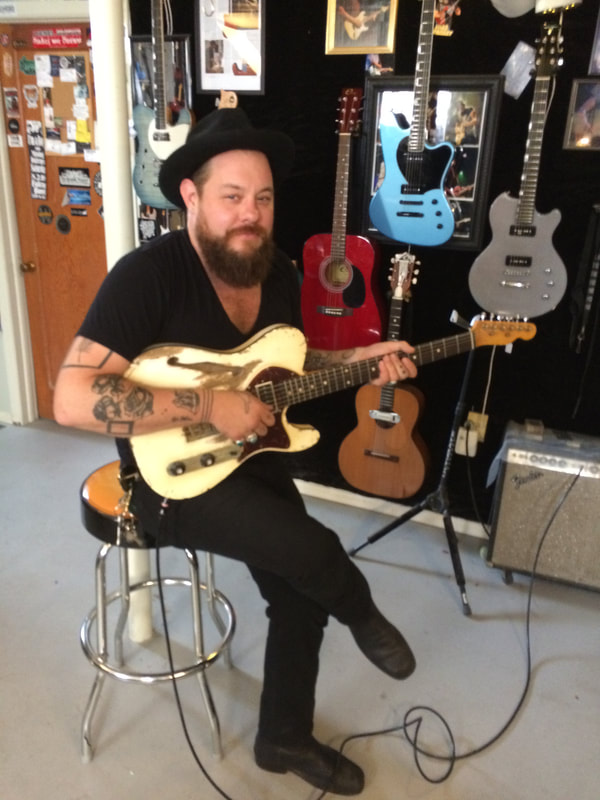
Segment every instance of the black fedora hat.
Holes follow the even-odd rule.
[[[189,132],[185,144],[173,152],[161,166],[159,174],[159,185],[162,192],[169,201],[182,209],[185,205],[180,193],[180,184],[183,179],[191,177],[199,167],[211,158],[221,153],[232,150],[256,150],[265,154],[269,161],[275,185],[280,183],[290,170],[294,156],[294,144],[286,134],[277,131],[255,128],[241,108],[224,108],[213,111],[199,121]]]

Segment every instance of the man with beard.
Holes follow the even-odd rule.
[[[134,358],[151,345],[175,343],[223,351],[236,349],[267,326],[280,323],[302,328],[298,274],[291,262],[272,241],[275,188],[291,167],[294,147],[283,133],[255,129],[240,108],[213,111],[189,132],[187,142],[166,160],[160,172],[160,187],[167,198],[187,211],[187,230],[168,233],[122,258],[106,277],[62,365],[55,390],[55,414],[57,422],[116,437],[123,466],[136,470],[129,437],[196,423],[208,423],[234,443],[259,442],[277,422],[272,408],[250,392],[227,387],[174,390],[141,386],[124,376]],[[132,508],[146,531],[165,544],[209,551],[245,562],[267,604],[268,628],[255,758],[260,768],[281,773],[291,771],[318,788],[345,795],[359,794],[365,781],[361,768],[312,737],[319,650],[329,614],[348,627],[359,648],[380,670],[397,679],[407,678],[415,667],[414,655],[401,634],[377,610],[364,576],[344,551],[336,534],[308,515],[285,464],[285,454],[264,451],[249,458],[213,488],[189,499],[170,501],[161,515],[161,499],[139,475],[133,489]],[[413,352],[405,342],[386,342],[342,352],[307,351],[306,370],[381,356],[377,386],[416,375],[412,359],[395,355],[399,348]]]

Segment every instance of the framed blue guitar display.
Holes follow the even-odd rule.
[[[503,83],[501,75],[431,77],[425,113],[415,119],[414,79],[410,77],[382,76],[367,78],[365,92],[363,159],[364,181],[361,207],[362,233],[386,243],[403,243],[466,250],[480,250],[487,216],[490,170],[494,152]],[[415,136],[414,126],[423,122],[423,135]]]

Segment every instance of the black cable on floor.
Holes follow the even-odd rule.
[[[212,778],[200,760],[190,736],[184,714],[175,676],[175,668],[167,622],[166,608],[160,570],[160,543],[162,528],[168,506],[168,502],[166,498],[162,501],[159,516],[159,526],[156,544],[156,563],[157,583],[159,591],[160,605],[170,672],[175,700],[184,735],[194,760],[211,786],[226,800],[233,800]]]
[[[496,734],[479,746],[458,754],[451,728],[441,714],[429,706],[413,706],[406,712],[402,724],[384,729],[350,735],[344,739],[339,749],[340,757],[348,743],[356,739],[367,738],[394,733],[403,732],[412,749],[415,766],[422,777],[430,783],[440,784],[449,778],[457,761],[463,760],[480,754],[500,739],[514,721],[522,707],[529,690],[531,679],[531,638],[530,631],[533,588],[537,572],[537,567],[544,542],[557,515],[581,475],[581,470],[572,479],[559,499],[538,542],[531,571],[526,608],[526,676],[522,692],[508,719]],[[174,693],[183,731],[188,745],[194,759],[211,786],[226,800],[233,800],[210,776],[197,754],[188,731],[175,677],[175,670],[167,624],[166,612],[160,572],[159,542],[157,538],[156,551],[156,567],[162,618]],[[443,754],[429,750],[419,744],[419,736],[426,715],[431,715],[438,720],[445,732],[449,741],[449,753]],[[422,764],[423,757],[446,763],[446,770],[439,776],[435,777],[427,773]],[[169,502],[164,498],[160,513],[159,538],[167,507]],[[321,800],[330,792],[325,789],[316,799]]]
[[[455,741],[450,726],[438,712],[427,706],[414,706],[407,711],[402,724],[385,729],[351,735],[344,739],[339,750],[341,755],[345,746],[352,740],[399,732],[403,732],[412,748],[415,764],[422,777],[430,783],[441,783],[449,777],[457,761],[466,759],[481,753],[500,739],[514,721],[523,705],[531,683],[531,638],[530,631],[533,588],[537,572],[537,568],[542,548],[552,524],[581,475],[580,470],[570,481],[558,501],[541,536],[537,546],[531,571],[526,608],[526,675],[523,689],[515,707],[508,719],[496,734],[481,745],[463,753],[456,753]],[[446,732],[449,740],[449,754],[442,754],[430,751],[419,744],[419,735],[424,719],[423,713],[429,713],[437,718]],[[421,756],[448,763],[448,767],[443,775],[435,778],[425,772],[421,763]],[[316,799],[321,800],[329,793],[325,790]]]

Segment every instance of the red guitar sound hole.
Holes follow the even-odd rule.
[[[327,258],[321,264],[319,270],[319,276],[321,284],[329,291],[335,293],[341,293],[348,287],[353,277],[352,268],[348,261],[344,259]]]

